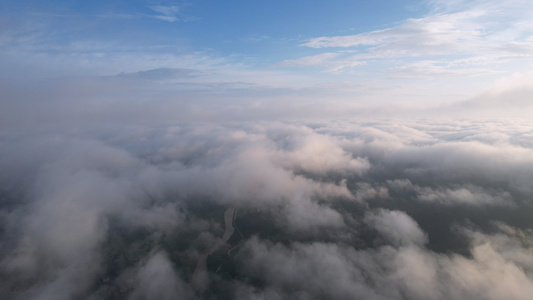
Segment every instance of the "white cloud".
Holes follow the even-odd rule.
[[[462,188],[453,189],[449,188],[434,190],[430,188],[417,188],[416,190],[419,194],[418,198],[423,201],[436,202],[448,205],[456,204],[477,205],[512,205],[511,197],[508,192],[497,192],[493,195],[485,192],[482,188],[473,186],[460,187]]]
[[[331,172],[349,173],[362,174],[370,168],[370,165],[366,159],[358,157],[354,157],[342,149],[333,138],[326,135],[315,134],[308,129],[295,128],[294,131],[299,132],[303,135],[284,137],[282,141],[286,148],[281,150],[275,155],[275,159],[280,162],[283,166],[294,168],[313,173],[324,174]]]
[[[323,243],[311,243],[307,244],[295,243],[289,246],[275,245],[256,239],[249,240],[245,246],[245,251],[241,258],[248,263],[246,268],[247,274],[264,280],[264,287],[254,290],[253,295],[259,298],[266,294],[281,293],[287,298],[302,297],[306,299],[321,299],[325,298],[346,299],[358,298],[369,299],[464,299],[468,298],[493,299],[509,298],[516,299],[528,299],[533,291],[533,281],[528,271],[531,261],[531,245],[520,244],[514,237],[483,234],[475,231],[476,239],[483,239],[485,243],[477,243],[471,246],[472,257],[453,254],[449,255],[436,253],[419,244],[403,244],[392,247],[387,245],[373,249],[355,249],[347,245]],[[510,248],[517,254],[524,255],[525,260],[519,262],[509,259]],[[500,248],[505,242],[509,245],[506,250]]]
[[[355,66],[354,62],[363,62],[378,64],[377,60],[390,60],[396,58],[407,59],[404,61],[390,61],[392,68],[414,75],[421,72],[429,76],[436,75],[462,76],[466,74],[471,75],[482,75],[484,71],[493,72],[499,69],[498,64],[516,60],[531,59],[533,55],[532,44],[529,38],[533,26],[529,20],[533,13],[526,1],[515,1],[508,7],[492,1],[478,1],[473,3],[464,1],[447,2],[431,1],[430,5],[436,9],[427,16],[416,19],[409,19],[394,27],[348,36],[329,36],[313,38],[301,45],[314,48],[330,48],[328,53],[338,53],[338,60],[331,60],[323,64],[324,69],[330,69],[330,65],[338,61],[338,66],[334,71]],[[431,59],[442,64],[438,69],[434,65],[431,69],[421,70],[419,66],[421,62],[413,62],[413,58],[425,61]],[[331,52],[331,48],[352,48],[355,55],[344,52]],[[482,63],[486,68],[472,68]]]
[[[377,212],[367,213],[364,220],[368,223],[389,240],[393,244],[398,246],[415,244],[416,245],[422,246],[427,243],[428,239],[425,233],[424,233],[413,219],[403,212],[399,211],[380,210]]]
[[[150,9],[157,13],[159,13],[159,15],[153,16],[156,18],[165,21],[172,22],[177,21],[179,20],[178,15],[180,11],[180,7],[179,6],[171,5],[167,6],[161,5],[156,5],[154,6],[150,6]]]
[[[13,298],[45,298],[112,294],[116,288],[125,297],[170,298],[193,295],[185,276],[200,254],[222,234],[221,220],[202,220],[194,211],[194,205],[208,200],[217,209],[229,206],[239,208],[239,212],[266,215],[269,226],[281,234],[262,239],[289,238],[280,244],[253,237],[244,242],[231,258],[239,275],[265,283],[260,287],[250,287],[250,282],[211,271],[209,290],[222,285],[233,293],[259,297],[351,299],[355,297],[378,299],[443,299],[500,298],[506,293],[517,299],[527,299],[533,289],[529,201],[533,193],[530,182],[532,166],[531,123],[514,121],[381,121],[373,120],[350,122],[339,120],[298,124],[267,122],[213,124],[183,123],[171,126],[103,128],[84,131],[64,129],[70,134],[3,134],[0,151],[0,192],[9,195],[0,210],[0,221],[10,235],[0,234],[0,241],[6,250],[0,253],[0,273],[6,280],[0,283],[0,290]],[[12,189],[19,190],[14,202],[10,203]]]
[[[294,60],[286,60],[280,63],[279,65],[284,66],[311,66],[320,65],[324,63],[326,61],[339,55],[341,55],[338,53],[323,53],[318,55],[310,56]]]
[[[396,27],[352,36],[324,37],[313,39],[302,45],[315,48],[344,47],[350,47],[362,45],[376,45],[370,49],[369,57],[394,57],[448,54],[452,51],[456,54],[470,50],[483,35],[481,26],[472,20],[484,15],[479,12],[462,12],[453,14],[429,16],[421,19],[411,19]]]
[[[449,77],[475,76],[480,75],[485,75],[495,73],[495,71],[485,68],[467,67],[458,66],[459,62],[457,61],[446,62],[444,63],[440,61],[420,61],[412,63],[407,63],[402,66],[391,68],[391,78],[426,78]],[[467,63],[468,65],[473,63]]]
[[[143,264],[139,267],[136,278],[135,289],[128,299],[134,300],[139,299],[160,299],[164,300],[179,299],[193,299],[193,293],[190,287],[177,275],[173,269],[172,264],[165,252],[160,251],[150,255]]]

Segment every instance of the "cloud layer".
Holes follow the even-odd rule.
[[[286,123],[180,124],[173,126],[111,128],[58,134],[5,134],[0,150],[1,214],[0,295],[12,299],[107,299],[115,297],[134,299],[156,298],[167,299],[199,297],[277,299],[301,298],[306,299],[417,299],[500,298],[527,299],[533,290],[530,203],[533,192],[528,179],[533,177],[533,145],[529,142],[533,127],[528,122],[386,122],[328,122],[309,124]],[[223,235],[225,208],[236,207],[234,236],[207,259],[207,278],[202,288],[189,282],[198,260]]]

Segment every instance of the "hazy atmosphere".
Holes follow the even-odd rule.
[[[531,299],[533,292],[533,5],[527,0],[321,1],[130,1],[0,1],[0,299],[372,299]]]

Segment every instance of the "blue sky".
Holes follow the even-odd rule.
[[[10,1],[3,3],[2,14],[6,20],[3,27],[10,30],[22,40],[26,37],[35,39],[26,42],[39,43],[43,52],[49,51],[56,55],[59,46],[63,46],[65,52],[74,50],[66,47],[86,42],[88,48],[75,50],[97,51],[89,48],[106,45],[109,52],[129,50],[150,53],[164,52],[175,53],[206,51],[219,56],[241,56],[254,60],[259,66],[318,52],[300,45],[309,39],[325,35],[346,35],[385,28],[405,19],[422,13],[422,6],[401,1],[335,1],[327,3],[320,1],[313,2],[303,1],[200,1],[189,2],[169,1],[164,2],[152,1]],[[10,46],[23,46],[14,39]]]
[[[4,101],[32,103],[32,95],[27,95],[27,90],[33,90],[49,101],[48,108],[70,106],[83,112],[89,98],[101,104],[100,110],[127,104],[128,98],[139,107],[147,105],[170,109],[188,110],[192,101],[201,115],[210,116],[213,110],[229,109],[247,118],[260,117],[256,109],[274,114],[293,110],[299,118],[307,112],[318,114],[325,110],[334,115],[339,112],[408,110],[415,114],[421,109],[456,111],[472,109],[499,111],[503,108],[531,113],[533,40],[533,9],[528,0],[498,1],[491,0],[358,1],[140,1],[3,1],[0,5],[0,82],[8,91],[3,94]],[[21,114],[33,108],[13,104]]]

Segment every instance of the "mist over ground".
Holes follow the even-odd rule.
[[[533,123],[526,121],[497,121],[373,120],[296,122],[193,122],[154,126],[126,125],[75,128],[60,130],[3,130],[0,145],[0,299],[529,299],[533,293],[533,185]],[[226,241],[221,239],[231,224],[234,230]]]

